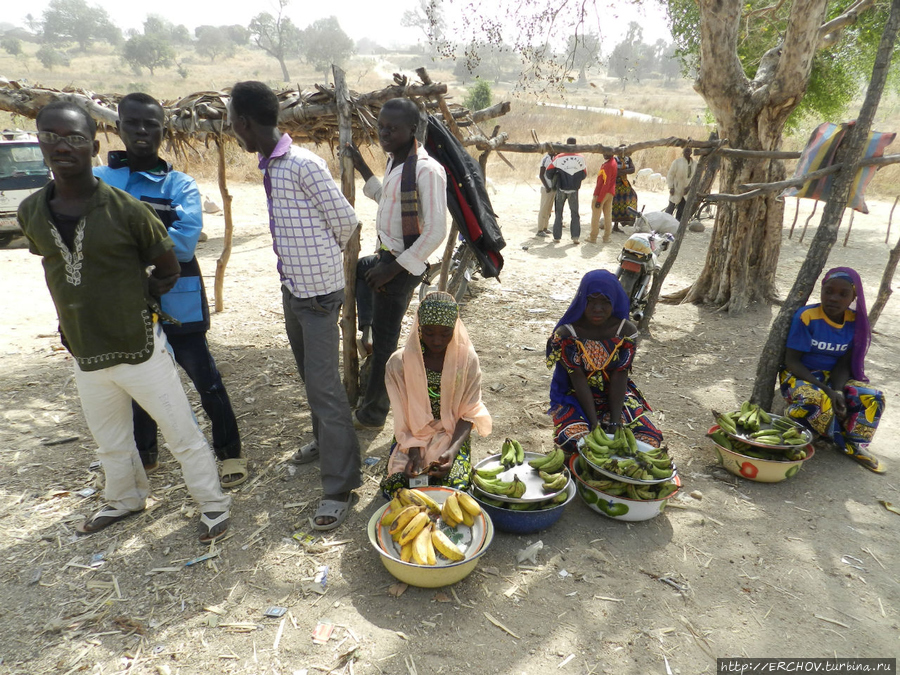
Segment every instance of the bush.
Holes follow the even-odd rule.
[[[70,65],[70,60],[67,55],[45,44],[37,51],[36,56],[41,63],[46,69],[51,70],[57,66],[62,66],[66,67]]]
[[[480,110],[489,107],[492,102],[492,93],[490,84],[486,80],[478,79],[474,86],[470,87],[464,102],[465,107],[472,111]]]
[[[16,38],[8,38],[3,39],[0,45],[7,53],[13,56],[19,56],[22,52],[22,45],[20,40]]]

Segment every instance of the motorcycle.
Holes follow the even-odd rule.
[[[629,206],[628,211],[635,219],[635,233],[631,235],[625,243],[617,259],[619,263],[616,275],[629,298],[632,318],[636,321],[641,321],[655,275],[661,266],[658,255],[666,251],[675,238],[671,233],[660,233],[652,231],[641,213]]]

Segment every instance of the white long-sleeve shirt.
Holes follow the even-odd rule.
[[[667,182],[669,190],[674,190],[669,197],[669,201],[676,204],[679,203],[684,196],[689,186],[695,166],[694,162],[689,162],[682,155],[673,161],[667,175]]]
[[[373,175],[366,183],[363,190],[365,195],[378,203],[376,218],[376,231],[381,244],[394,254],[398,263],[411,274],[418,275],[424,272],[427,259],[443,242],[447,228],[446,172],[443,167],[420,146],[417,151],[416,178],[418,197],[418,214],[422,232],[410,249],[404,249],[400,190],[403,164],[393,165],[393,156],[389,158],[383,183]]]

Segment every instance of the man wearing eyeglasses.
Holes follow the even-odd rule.
[[[63,340],[74,359],[75,380],[88,426],[98,446],[98,454],[106,477],[105,505],[76,528],[82,534],[91,534],[143,510],[150,487],[133,439],[132,398],[156,420],[174,456],[180,461],[187,489],[201,508],[200,541],[206,543],[224,534],[228,526],[230,499],[222,493],[212,452],[196,422],[174,366],[159,319],[159,307],[152,298],[173,288],[181,270],[165,227],[149,206],[93,177],[92,160],[99,150],[94,120],[72,102],[56,102],[44,107],[37,116],[38,138],[44,158],[55,179],[21,203],[17,216],[33,254],[42,256],[46,281],[58,313]]]

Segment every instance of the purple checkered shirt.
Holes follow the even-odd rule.
[[[341,192],[331,175],[324,160],[308,150],[294,146],[290,135],[284,134],[269,157],[260,157],[259,167],[264,173],[264,184],[267,196],[270,229],[273,239],[273,248],[278,260],[278,270],[283,284],[296,298],[307,298],[327,294],[344,288],[343,260],[341,252],[357,225],[358,220],[354,210]]]

